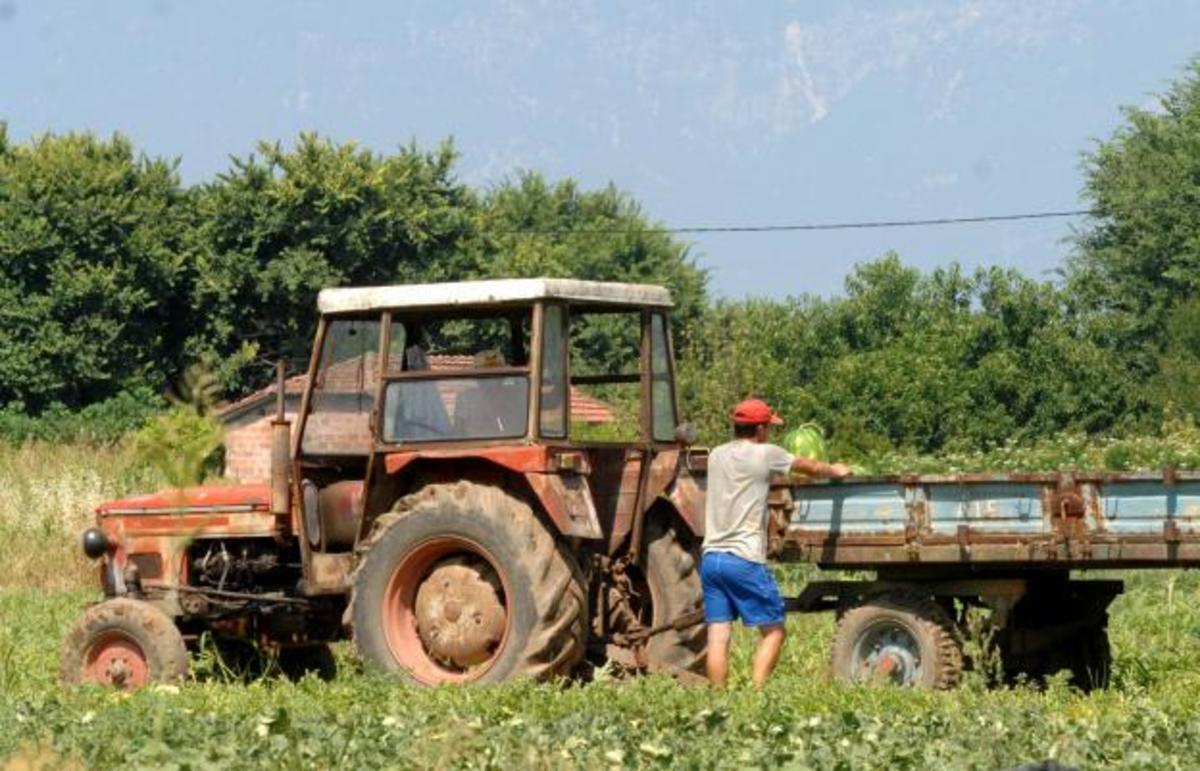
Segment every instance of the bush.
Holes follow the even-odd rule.
[[[131,443],[141,461],[152,468],[173,487],[181,488],[200,484],[208,477],[220,474],[222,466],[223,429],[215,419],[208,415],[201,414],[189,406],[180,406],[154,418],[131,437]]]
[[[87,442],[114,443],[126,435],[141,428],[149,420],[165,408],[166,402],[160,395],[147,388],[135,388],[77,410],[72,410],[57,401],[38,416],[29,415],[19,402],[0,410],[0,438],[10,443],[18,444],[34,440],[52,442]]]

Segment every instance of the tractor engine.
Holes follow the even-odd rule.
[[[248,539],[208,539],[195,541],[188,549],[188,565],[191,584],[198,588],[210,588],[218,591],[254,594],[278,590],[294,585],[300,571],[299,554],[281,554],[279,545],[274,539],[252,538]]]

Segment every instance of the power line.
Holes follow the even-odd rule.
[[[559,228],[506,230],[502,235],[538,235],[663,233],[678,234],[792,232],[921,227],[959,225],[1077,217],[1093,214],[1091,210],[1085,209],[961,217],[942,217],[936,218],[818,223],[756,225],[625,228],[591,228],[569,229]]]

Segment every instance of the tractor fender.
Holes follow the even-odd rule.
[[[677,475],[665,496],[672,504],[680,518],[696,536],[703,537],[705,529],[706,489],[706,476],[689,474],[685,469]]]
[[[558,469],[548,448],[537,446],[497,446],[488,448],[429,450],[389,453],[384,460],[385,471],[394,476],[420,462],[422,468],[438,467],[447,468],[447,461],[457,467],[464,462],[479,462],[506,472],[526,482],[530,491],[560,533],[568,536],[593,539],[601,538],[603,534],[586,476],[576,472]],[[451,473],[446,478],[460,478],[458,474]]]
[[[526,473],[525,478],[547,514],[563,535],[599,540],[603,534],[586,477],[573,473]]]

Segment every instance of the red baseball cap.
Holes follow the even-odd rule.
[[[732,421],[736,424],[758,425],[760,424],[783,425],[784,421],[772,410],[766,402],[758,399],[747,399],[736,405],[731,414]]]

